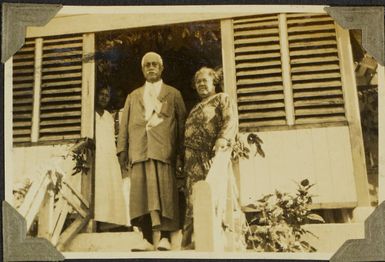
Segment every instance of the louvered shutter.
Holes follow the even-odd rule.
[[[275,14],[271,15],[263,15],[252,17],[233,19],[235,60],[236,68],[237,94],[239,118],[239,125],[241,129],[253,127],[279,125],[286,125],[283,85],[281,63],[278,15]]]
[[[325,123],[346,122],[342,84],[335,26],[333,19],[326,14],[301,14],[283,14],[259,15],[233,19],[234,46],[236,74],[237,96],[239,115],[239,125],[241,130],[250,130],[254,128],[281,126],[289,125],[287,121],[291,121],[290,125]],[[283,82],[283,76],[287,77],[288,81]],[[284,64],[284,60],[289,61],[286,67]],[[287,43],[287,47],[281,43]]]
[[[71,36],[49,37],[43,39],[42,72],[40,116],[39,141],[45,141],[80,138],[81,129],[81,109],[82,75],[82,52],[83,40],[82,35],[69,35]]]
[[[329,16],[325,14],[287,14],[287,24],[291,71],[295,117],[295,124],[345,121],[345,112],[340,69],[337,44],[335,27],[333,19]]]
[[[34,40],[27,39],[24,45],[13,57],[13,129],[13,140],[14,144],[22,143],[31,141],[32,115],[33,107],[33,98],[34,76],[35,45]]]

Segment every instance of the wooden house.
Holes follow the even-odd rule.
[[[31,169],[57,152],[71,146],[78,138],[94,136],[94,100],[96,71],[93,56],[95,52],[95,38],[99,33],[117,30],[146,28],[154,26],[172,26],[181,23],[202,23],[215,20],[219,26],[225,91],[238,103],[239,131],[244,140],[252,132],[257,133],[263,141],[263,148],[267,157],[253,156],[247,160],[240,160],[236,173],[240,194],[240,205],[246,206],[266,194],[279,190],[286,192],[294,192],[297,182],[307,177],[314,185],[314,209],[326,209],[352,210],[358,207],[370,207],[369,194],[359,108],[349,32],[341,27],[319,6],[300,7],[290,6],[241,6],[233,11],[222,7],[194,7],[156,8],[125,7],[117,11],[82,8],[75,10],[64,7],[47,25],[40,27],[28,27],[25,45],[7,62],[6,97],[13,103],[5,105],[7,112],[12,112],[12,119],[8,119],[6,123],[13,131],[8,147],[12,147],[12,155],[7,159],[12,161],[13,180],[27,176]],[[90,180],[76,181],[79,190],[89,187]],[[72,168],[71,163],[67,163],[67,171]]]

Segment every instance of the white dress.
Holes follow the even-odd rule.
[[[101,117],[98,113],[95,114],[96,122],[96,127],[95,131],[96,143],[95,170],[95,215],[94,220],[102,222],[106,222],[121,225],[127,225],[129,221],[127,217],[126,202],[124,198],[123,183],[120,167],[116,153],[116,149],[114,133],[114,121],[112,116],[106,109]]]

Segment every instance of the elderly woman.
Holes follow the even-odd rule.
[[[96,124],[95,125],[96,150],[95,169],[95,220],[103,223],[99,223],[100,226],[108,227],[110,224],[126,226],[129,222],[128,221],[126,209],[126,204],[124,199],[122,174],[116,153],[115,137],[114,130],[114,120],[111,114],[105,109],[109,103],[110,97],[110,93],[108,88],[104,87],[97,90],[95,109],[96,112],[95,117]]]
[[[185,247],[191,244],[191,239],[193,230],[192,189],[195,183],[201,180],[205,180],[210,168],[210,162],[216,152],[221,151],[230,150],[230,146],[236,135],[238,122],[235,111],[235,108],[227,94],[221,92],[216,94],[215,87],[218,82],[218,77],[214,70],[210,68],[204,67],[196,72],[194,80],[195,83],[194,88],[197,92],[201,100],[191,111],[186,121],[184,146],[185,146],[184,172],[186,179],[187,203],[182,245]]]

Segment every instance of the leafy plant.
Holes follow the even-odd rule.
[[[75,144],[74,148],[72,148],[72,158],[75,162],[75,166],[73,170],[72,176],[81,173],[87,174],[89,170],[91,165],[89,162],[92,157],[90,157],[95,151],[95,145],[93,140],[88,138],[82,140]]]
[[[247,144],[246,144],[240,139],[239,135],[236,136],[235,141],[232,146],[232,158],[233,160],[244,159],[249,159],[250,155],[251,152],[250,147],[254,145],[256,148],[254,156],[261,155],[259,156],[265,157],[265,154],[262,148],[262,144],[263,142],[259,137],[258,135],[254,133],[250,133],[247,138]]]
[[[305,179],[298,184],[297,193],[294,195],[276,190],[274,194],[269,194],[264,196],[253,205],[248,206],[257,210],[257,215],[251,219],[250,224],[249,231],[247,235],[247,239],[250,246],[258,251],[273,252],[313,252],[317,250],[307,242],[302,239],[303,235],[307,233],[312,234],[311,232],[303,228],[303,225],[312,222],[319,222],[324,223],[323,218],[311,211],[310,206],[312,202],[312,195],[309,194],[309,189],[315,184],[310,184],[309,180]]]

